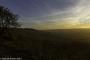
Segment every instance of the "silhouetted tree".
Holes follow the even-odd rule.
[[[0,28],[2,29],[6,28],[19,27],[20,26],[18,22],[17,23],[18,17],[18,15],[12,13],[9,9],[2,6],[0,6]]]
[[[13,40],[12,35],[11,36],[12,32],[10,33],[11,30],[8,28],[15,28],[20,27],[20,24],[18,22],[18,18],[19,16],[11,12],[9,9],[2,6],[0,6],[0,39],[6,38],[6,40]]]

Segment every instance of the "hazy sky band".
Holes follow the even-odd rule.
[[[67,28],[82,28],[88,26],[89,28],[90,24],[90,19],[89,21],[90,11],[89,13],[90,9],[90,0],[0,0],[0,5],[2,5],[9,8],[12,11],[17,14],[21,16],[20,18],[20,22],[24,25],[22,27],[30,28],[31,27],[39,29],[52,29]]]

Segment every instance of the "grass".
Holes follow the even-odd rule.
[[[5,31],[8,33],[3,34],[3,37],[1,34],[0,39],[0,56],[3,57],[10,57],[8,56],[15,57],[22,57],[23,59],[24,60],[90,60],[90,42],[89,44],[90,40],[90,29],[68,29],[52,30],[42,30],[26,29],[10,29],[9,32]]]

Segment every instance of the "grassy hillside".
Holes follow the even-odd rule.
[[[89,45],[90,37],[90,29],[69,29],[53,30],[43,30],[43,31],[31,29],[10,29],[7,33],[7,31],[3,34],[0,36],[0,56],[3,57],[3,56],[8,57],[8,56],[15,57],[22,57],[23,59],[24,60],[83,60],[87,59],[85,60],[90,60],[90,43]]]

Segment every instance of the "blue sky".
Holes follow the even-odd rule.
[[[89,28],[90,24],[89,18],[90,12],[89,13],[90,9],[90,3],[89,3],[90,1],[88,0],[0,0],[0,5],[2,5],[9,8],[10,10],[16,14],[20,15],[20,19],[19,20],[22,25],[22,27],[29,28],[44,29],[54,29],[69,28]]]

